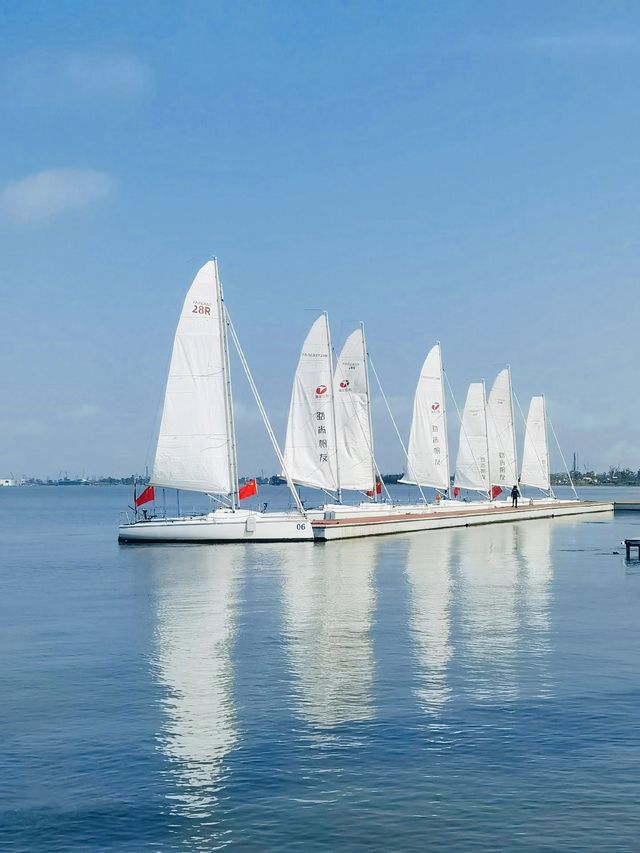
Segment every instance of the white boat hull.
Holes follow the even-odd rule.
[[[480,502],[467,504],[460,502],[454,508],[451,501],[437,507],[433,505],[404,507],[390,505],[380,512],[371,506],[368,515],[361,511],[349,514],[346,506],[341,512],[327,511],[324,518],[312,517],[312,526],[315,540],[321,542],[342,539],[403,533],[426,530],[461,527],[590,513],[613,511],[613,502],[566,501],[557,500],[528,501],[515,509],[503,502],[499,503]]]
[[[245,510],[232,510],[220,509],[206,515],[169,518],[154,518],[123,524],[119,528],[119,541],[133,543],[167,542],[172,543],[257,542],[278,541],[308,541],[313,539],[313,533],[310,521],[298,513],[285,512],[262,513]]]

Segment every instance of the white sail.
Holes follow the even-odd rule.
[[[489,467],[491,484],[500,487],[505,490],[517,483],[517,470],[514,421],[513,415],[511,377],[509,368],[504,368],[498,375],[490,392],[487,403],[487,424],[489,455]]]
[[[374,490],[376,478],[370,417],[370,407],[365,344],[363,331],[360,327],[348,337],[337,361],[334,383],[337,450],[340,484],[341,489],[358,490]]]
[[[455,487],[488,492],[490,487],[489,477],[486,408],[484,382],[473,383],[469,386],[461,423],[459,447],[455,471]]]
[[[538,488],[546,491],[550,490],[549,459],[547,436],[545,400],[543,396],[536,396],[531,399],[526,423],[521,474],[520,480],[522,484]]]
[[[336,491],[339,487],[336,454],[335,427],[333,409],[333,374],[327,316],[323,314],[314,323],[303,345],[294,380],[287,429],[284,456],[285,466],[293,482],[301,485]]]
[[[157,486],[229,495],[235,488],[231,419],[226,352],[225,323],[216,261],[210,261],[199,270],[185,298],[174,340],[151,483]]]
[[[406,470],[401,482],[447,490],[449,486],[449,465],[441,352],[440,344],[436,344],[429,352],[422,368],[415,393],[413,415],[407,453]]]

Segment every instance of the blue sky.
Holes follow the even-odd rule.
[[[469,381],[492,378],[507,360],[523,407],[531,394],[543,392],[568,456],[575,448],[591,467],[640,466],[640,434],[636,403],[638,273],[640,8],[633,3],[373,2],[44,3],[4,1],[0,14],[0,366],[0,475],[141,471],[149,457],[171,342],[181,300],[197,267],[213,254],[218,256],[230,310],[279,435],[283,438],[292,372],[315,307],[329,309],[336,347],[360,319],[365,321],[371,352],[402,428],[407,429],[420,362],[436,337],[442,341],[446,367],[460,406]],[[236,369],[240,469],[244,473],[277,468],[241,377]],[[401,453],[376,400],[377,449],[382,470],[401,470]]]

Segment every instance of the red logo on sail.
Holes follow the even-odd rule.
[[[340,387],[341,389],[345,389],[350,385],[349,380],[344,380],[340,382]]]
[[[440,403],[438,402],[436,402],[432,404],[431,408],[433,412],[435,412],[439,411],[440,407]]]
[[[327,386],[325,385],[320,385],[315,389],[316,395],[320,396],[324,395],[327,391]]]

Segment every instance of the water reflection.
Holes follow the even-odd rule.
[[[461,625],[464,635],[469,688],[476,698],[484,700],[513,699],[517,694],[515,657],[518,632],[518,621],[516,607],[516,595],[518,564],[516,555],[515,526],[511,524],[493,524],[459,531],[458,535],[459,547],[458,571],[461,589]]]
[[[522,584],[525,625],[534,632],[533,640],[547,649],[547,637],[550,624],[550,607],[552,574],[551,551],[551,523],[558,523],[546,518],[538,521],[520,525],[516,528],[518,552],[522,561]]]
[[[410,625],[414,643],[414,649],[420,668],[420,686],[417,691],[418,698],[425,711],[438,713],[450,697],[450,688],[447,682],[447,667],[453,653],[450,639],[451,555],[453,538],[451,531],[444,530],[414,535],[409,539],[406,558],[406,569],[410,591]]]
[[[238,740],[233,692],[234,682],[231,654],[234,640],[237,590],[243,555],[241,547],[227,546],[223,548],[182,548],[179,561],[173,548],[160,548],[150,551],[156,585],[156,643],[155,662],[158,678],[165,689],[163,699],[164,723],[158,737],[161,749],[169,760],[175,788],[169,797],[174,813],[203,822],[196,831],[201,834],[207,824],[215,832],[214,810],[219,798],[225,771],[225,758]],[[190,843],[195,848],[212,840],[207,830],[207,838],[190,837]]]
[[[546,666],[551,649],[550,640],[550,611],[553,573],[551,549],[552,524],[557,525],[560,520],[543,519],[519,525],[516,530],[518,552],[521,563],[521,595],[522,617],[527,652],[530,657],[538,659],[540,665],[537,676],[537,693],[541,696],[548,696],[550,692],[549,678]]]
[[[375,539],[338,542],[325,546],[303,545],[283,550],[282,560],[285,634],[298,700],[299,714],[316,726],[331,727],[349,721],[361,721],[373,718],[372,690],[374,674],[374,659],[371,630],[376,597],[373,581],[378,545]]]

